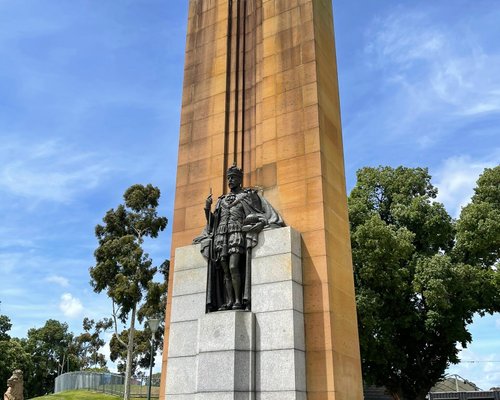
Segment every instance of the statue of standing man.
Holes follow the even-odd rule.
[[[258,235],[262,230],[284,226],[282,218],[270,204],[255,190],[242,187],[243,171],[234,165],[227,170],[227,177],[229,193],[218,198],[214,211],[212,213],[212,194],[207,197],[205,207],[205,213],[207,220],[207,227],[203,234],[194,241],[202,243],[202,252],[208,260],[207,297],[206,312],[230,310],[250,310],[251,298],[251,251],[258,241]]]

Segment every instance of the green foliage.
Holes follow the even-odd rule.
[[[29,370],[25,371],[25,385],[26,389],[30,395],[39,395],[52,392],[54,388],[54,384],[56,376],[64,372],[79,370],[81,365],[78,355],[79,349],[72,333],[68,331],[68,325],[55,320],[49,319],[42,328],[33,328],[28,331],[27,339],[24,344],[25,351],[30,355],[32,366]]]
[[[119,205],[116,210],[112,209],[108,211],[103,219],[105,225],[97,225],[95,231],[99,244],[95,252],[96,265],[90,268],[91,284],[95,291],[99,293],[106,289],[108,296],[121,308],[118,316],[124,324],[130,312],[142,299],[157,270],[153,265],[149,255],[143,251],[142,246],[145,237],[157,238],[159,232],[165,229],[167,222],[166,217],[159,217],[156,210],[160,193],[159,189],[149,184],[148,186],[134,185],[127,189],[124,195],[125,205]]]
[[[149,368],[151,353],[151,331],[147,328],[143,330],[135,330],[134,349],[134,358],[132,368],[132,374],[135,375],[138,368],[146,369]],[[118,361],[118,372],[125,372],[125,363],[127,352],[115,336],[110,340],[110,359],[114,362]],[[155,335],[154,345],[155,349],[161,348],[163,341],[163,330],[160,326]],[[118,335],[123,342],[128,342],[128,334],[129,330],[124,330]],[[153,359],[153,366],[155,365],[154,358]]]
[[[152,281],[158,271],[148,254],[144,252],[142,247],[145,237],[156,238],[160,232],[164,230],[167,224],[167,218],[158,216],[157,210],[160,193],[159,189],[149,184],[147,186],[139,185],[133,185],[125,191],[123,204],[107,212],[103,219],[104,224],[96,226],[95,233],[98,240],[98,248],[94,252],[96,265],[90,268],[91,284],[95,292],[99,293],[105,291],[113,303],[113,316],[115,320],[115,334],[114,339],[126,349],[126,390],[123,398],[129,398],[128,389],[132,370],[135,362],[134,353],[137,347],[134,343],[136,317],[140,323],[146,318],[155,316],[163,312],[159,307],[166,293],[166,284]],[[116,319],[129,324],[126,337],[127,343],[117,331]],[[165,262],[160,270],[164,274],[165,266]]]
[[[163,349],[163,343],[164,324],[170,263],[167,259],[159,268],[159,272],[163,275],[163,283],[151,282],[144,302],[138,311],[138,316],[144,320],[148,316],[154,316],[158,318],[160,322],[158,329],[155,334],[154,345],[155,349]],[[149,328],[142,330],[135,330],[134,358],[132,368],[132,374],[135,374],[137,367],[144,368],[148,368],[149,366],[151,351],[150,347],[151,335]],[[121,373],[125,371],[125,363],[127,352],[116,337],[113,337],[110,342],[110,357],[113,362],[118,361],[118,369]],[[121,342],[128,342],[128,330],[124,330],[119,335]]]
[[[0,340],[0,381],[4,386],[7,380],[15,369],[20,369],[25,372],[31,370],[33,365],[29,354],[26,352],[22,342],[15,338],[10,338],[6,340]]]
[[[465,229],[459,222],[457,227],[442,205],[435,201],[437,191],[426,168],[362,168],[358,173],[358,181],[349,198],[349,208],[361,351],[364,379],[368,383],[387,387],[391,393],[405,399],[423,399],[431,387],[442,377],[447,366],[458,361],[457,342],[464,347],[472,340],[467,328],[475,313],[493,312],[500,309],[498,299],[498,273],[491,267],[494,256],[476,243],[476,239],[468,240],[470,250],[474,245],[478,256],[466,258],[454,246],[456,229],[458,238],[462,235],[473,235],[475,227]],[[489,200],[494,192],[489,185],[485,190],[476,190],[476,195],[487,191]],[[498,232],[498,221],[491,224],[491,230]]]
[[[9,340],[10,336],[6,333],[11,330],[12,326],[11,322],[9,317],[5,315],[0,315],[0,341]]]
[[[457,226],[457,241],[455,251],[455,255],[456,259],[468,263],[480,265],[486,268],[494,264],[498,264],[500,257],[500,166],[485,170],[478,180],[474,195],[470,204],[463,208]]]
[[[53,391],[56,376],[66,372],[82,370],[89,365],[100,364],[100,368],[90,369],[96,372],[107,372],[103,355],[96,352],[105,344],[99,336],[103,331],[110,328],[112,324],[111,319],[104,319],[96,322],[87,318],[83,321],[84,333],[75,338],[73,334],[68,331],[68,325],[52,319],[47,321],[43,327],[29,329],[26,339],[11,338],[7,333],[11,326],[10,319],[6,316],[0,316],[0,381],[5,383],[15,369],[21,369],[24,374],[24,381],[25,397],[45,394]]]
[[[104,368],[107,362],[105,356],[98,351],[105,345],[105,341],[101,337],[102,333],[112,328],[114,322],[109,318],[105,318],[97,322],[86,317],[83,321],[83,326],[84,332],[75,338],[76,341],[80,349],[80,357],[82,364],[82,369],[89,370],[93,367]]]

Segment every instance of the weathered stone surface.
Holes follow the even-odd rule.
[[[201,268],[206,268],[206,261],[200,252],[200,245],[199,244],[195,245],[191,245],[182,247],[178,247],[175,251],[175,261],[176,259],[175,267],[175,271],[179,271],[183,270]]]
[[[306,391],[305,368],[305,352],[298,350],[290,349],[288,350],[281,350],[261,351],[256,353],[256,392]]]
[[[283,281],[281,282],[257,285],[252,287],[252,296],[253,300],[252,307],[253,312],[257,313],[264,312],[288,310],[294,309],[303,313],[303,290],[301,285],[293,281]]]
[[[257,285],[261,284],[292,280],[298,283],[302,284],[302,270],[301,259],[296,255],[289,253],[285,253],[281,254],[271,255],[264,257],[260,257],[253,260],[252,269],[252,284]]]
[[[254,332],[254,314],[242,311],[228,311],[224,312],[205,314],[199,319],[198,342],[198,353],[221,351],[247,350],[253,350],[255,341]]]
[[[255,400],[254,392],[206,392],[204,393],[198,393],[196,396],[196,400]]]
[[[173,288],[173,297],[178,296],[190,294],[203,293],[206,291],[206,275],[207,273],[206,268],[196,268],[194,269],[180,270],[176,270],[174,275]]]
[[[254,370],[253,362],[254,354],[250,351],[229,351],[202,353],[198,354],[196,375],[197,377],[197,392],[232,392],[253,391],[254,385],[252,377]]]
[[[268,350],[289,349],[295,349],[305,351],[304,326],[304,318],[302,313],[294,310],[280,311],[256,314],[256,351]]]
[[[259,237],[259,242],[253,250],[253,257],[256,258],[286,253],[291,253],[301,258],[301,241],[300,234],[290,226],[281,229],[264,231]]]
[[[198,338],[198,321],[194,320],[192,321],[174,322],[170,324],[169,347],[169,357],[175,357],[194,356],[197,354]]]
[[[196,392],[226,392],[230,393],[245,392],[252,392],[254,388],[254,367],[255,329],[254,324],[255,318],[253,313],[240,311],[228,311],[206,314],[199,319],[197,368],[197,383]]]
[[[191,394],[195,393],[196,383],[196,356],[188,357],[169,358],[169,374],[167,375],[166,392],[167,395],[174,394]]]
[[[297,391],[282,391],[278,392],[257,392],[254,400],[306,400],[306,393]]]
[[[182,395],[174,394],[168,394],[168,400],[197,400],[196,395],[197,394],[180,394]]]
[[[170,319],[171,323],[196,320],[205,313],[205,293],[198,293],[194,294],[172,297],[172,310]]]

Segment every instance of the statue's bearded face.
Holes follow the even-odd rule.
[[[7,384],[10,387],[14,387],[18,385],[19,379],[15,374],[8,379]]]
[[[22,379],[18,374],[14,373],[8,380],[7,382],[7,386],[12,388],[14,389],[18,387],[21,384],[22,380]]]
[[[227,179],[228,179],[228,185],[230,189],[234,189],[240,187],[242,182],[241,183],[241,178],[237,175],[229,175]]]
[[[4,399],[9,400],[23,400],[23,378],[22,371],[16,369],[11,377],[7,380],[7,384],[8,388],[4,396]]]

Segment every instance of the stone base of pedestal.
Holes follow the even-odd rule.
[[[227,311],[208,314],[199,319],[196,382],[197,400],[222,399],[235,399],[234,394],[238,393],[238,399],[253,400],[254,384],[255,318],[253,313],[241,311]]]
[[[184,247],[176,250],[169,342],[166,393],[166,399],[174,400],[306,400],[305,348],[304,331],[302,275],[300,235],[290,227],[261,232],[259,243],[252,252],[252,312],[228,311],[205,314],[206,262],[200,254],[198,245]]]

